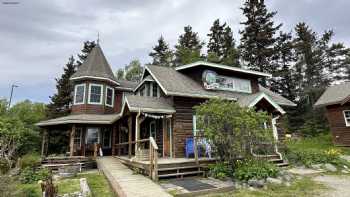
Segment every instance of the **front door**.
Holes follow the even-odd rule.
[[[88,127],[86,131],[86,142],[85,140],[86,148],[86,155],[88,156],[92,156],[94,154],[94,150],[95,144],[100,144],[100,128],[96,127]]]

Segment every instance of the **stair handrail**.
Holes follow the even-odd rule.
[[[150,138],[149,136],[150,146],[150,152],[149,150],[150,158],[149,175],[153,181],[158,181],[158,147],[156,142],[152,136]]]

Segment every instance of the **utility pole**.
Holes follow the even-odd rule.
[[[12,84],[11,88],[11,92],[8,106],[8,109],[10,109],[12,99],[13,95],[14,88],[20,87],[18,85]]]

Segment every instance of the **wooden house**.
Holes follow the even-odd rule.
[[[271,116],[273,132],[276,140],[281,133],[282,129],[278,129],[278,119],[285,113],[283,106],[296,106],[293,102],[259,85],[259,79],[265,77],[271,77],[270,74],[234,67],[200,61],[194,63],[173,68],[151,65],[145,66],[141,82],[135,83],[117,80],[114,75],[99,45],[97,45],[89,55],[87,59],[78,69],[71,79],[74,86],[72,112],[67,116],[40,122],[37,125],[44,129],[42,154],[46,156],[49,145],[47,138],[51,138],[50,131],[55,130],[60,130],[69,134],[69,143],[67,147],[70,156],[113,155],[127,162],[139,161],[140,166],[146,163],[152,167],[152,162],[171,161],[183,161],[190,156],[186,154],[187,140],[193,138],[196,133],[196,114],[192,108],[211,98],[221,98],[237,102],[242,106],[251,107],[268,112]],[[195,155],[189,157],[196,157],[198,164],[198,150]]]
[[[344,83],[337,85],[332,86],[328,88],[318,100],[315,104],[315,107],[326,107],[326,116],[328,120],[333,139],[333,144],[341,146],[350,146],[350,82],[344,82]]]

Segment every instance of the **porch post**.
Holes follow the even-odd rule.
[[[116,125],[113,125],[112,130],[112,156],[115,156],[115,150],[116,138],[115,140],[116,136]]]
[[[118,128],[118,144],[121,143],[121,126],[119,123]],[[118,148],[118,156],[122,155],[121,154],[121,147],[120,146],[116,147]]]
[[[129,133],[128,131],[129,136],[128,143],[128,155],[130,159],[132,155],[132,116],[131,114],[128,120],[128,129]]]
[[[84,127],[82,129],[83,134],[82,132],[81,147],[82,156],[85,156],[86,154],[86,148],[85,141],[87,129],[88,128]]]
[[[70,155],[71,157],[74,156],[74,143],[75,129],[76,129],[75,124],[73,124],[71,129],[70,136]]]
[[[140,137],[140,121],[139,116],[140,118],[140,112],[138,112],[137,116],[136,114],[135,123],[135,155],[136,153],[137,152],[139,147],[139,143],[137,141],[141,139],[139,139]]]
[[[47,153],[48,136],[48,134],[47,129],[44,129],[43,131],[42,138],[41,157],[45,157]]]

